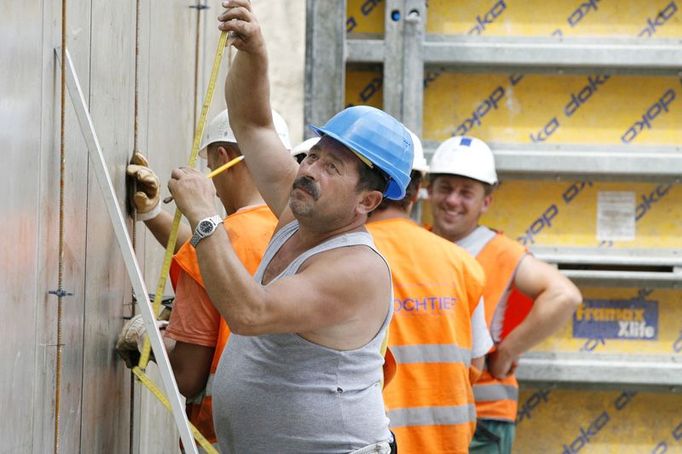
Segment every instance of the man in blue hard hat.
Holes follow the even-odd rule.
[[[260,29],[247,0],[233,0],[223,4],[228,10],[219,18],[221,30],[231,32],[231,43],[239,50],[226,79],[226,95],[231,125],[261,195],[280,221],[256,274],[252,279],[236,257],[225,231],[214,226],[213,186],[202,174],[187,168],[174,169],[169,186],[178,206],[193,227],[200,270],[210,297],[233,333],[223,354],[213,384],[214,422],[222,452],[337,453],[362,452],[389,453],[395,449],[382,398],[382,346],[392,314],[392,293],[390,271],[364,227],[368,215],[385,198],[403,199],[413,160],[413,144],[406,127],[386,113],[367,106],[351,107],[337,114],[323,126],[312,128],[321,138],[298,166],[278,141],[270,113],[267,51]]]

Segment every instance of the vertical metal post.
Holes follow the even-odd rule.
[[[425,0],[405,0],[403,35],[402,96],[402,122],[422,139],[423,95],[424,66],[423,51],[425,34],[426,14]]]
[[[184,408],[163,342],[155,323],[155,317],[148,294],[125,223],[125,219],[119,206],[117,200],[104,158],[72,61],[67,49],[65,63],[68,89],[88,150],[88,155],[92,163],[113,227],[133,288],[140,304],[140,308],[162,378],[167,395],[185,450],[194,454],[198,454],[185,412]],[[55,51],[59,59],[59,50]]]
[[[400,120],[417,135],[421,136],[423,103],[423,76],[424,72],[423,47],[425,33],[426,7],[424,0],[387,0],[385,14],[384,60],[383,71],[383,94],[384,110]]]
[[[426,5],[425,0],[404,0],[404,14],[402,58],[402,73],[401,114],[401,121],[421,139],[423,139],[422,132],[423,118],[424,65],[423,52],[425,35],[426,13]],[[419,200],[412,209],[411,218],[420,223],[422,218],[423,204]]]
[[[345,73],[345,54],[346,32],[345,28],[346,0],[327,0],[323,1],[307,0],[306,7],[306,58],[304,123],[309,124],[323,124],[330,118],[344,108]],[[308,137],[312,134],[306,130],[304,134]]]
[[[404,92],[403,87],[403,53],[405,0],[386,0],[385,9],[385,23],[383,77],[383,110],[401,121],[402,118],[402,97]]]

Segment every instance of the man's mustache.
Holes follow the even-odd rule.
[[[314,184],[313,180],[308,177],[303,176],[296,179],[291,187],[294,189],[301,189],[311,195],[316,202],[320,198],[319,190],[315,184]]]

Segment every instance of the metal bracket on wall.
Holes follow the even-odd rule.
[[[541,260],[549,263],[556,264],[560,271],[579,285],[586,286],[669,288],[682,288],[682,251],[676,250],[662,250],[655,253],[649,250],[640,251],[631,249],[575,248],[553,248],[542,247],[531,249],[535,256]]]
[[[545,178],[554,176],[566,178],[573,177],[583,180],[590,179],[601,181],[618,181],[679,182],[682,174],[682,153],[679,147],[654,146],[638,146],[634,148],[628,145],[610,146],[534,146],[518,146],[491,144],[495,157],[497,168],[502,177],[519,178]]]
[[[676,183],[682,181],[682,148],[675,146],[646,146],[612,145],[600,146],[578,145],[507,144],[491,142],[490,146],[494,154],[497,172],[501,179],[565,179],[574,178],[578,180],[644,182]],[[433,141],[423,141],[425,157],[430,159],[439,144]]]
[[[457,67],[465,66],[534,69],[543,68],[580,70],[593,72],[597,69],[620,72],[677,75],[682,65],[682,50],[676,40],[662,40],[644,42],[640,39],[602,39],[596,44],[593,39],[572,38],[563,40],[544,38],[519,38],[453,37],[429,34],[423,45],[423,62],[427,65],[443,65]],[[386,49],[381,39],[348,39],[348,62],[380,62],[385,58]]]
[[[678,355],[656,355],[606,354],[590,352],[550,353],[531,352],[521,356],[516,374],[517,378],[523,385],[542,386],[547,385],[564,387],[579,386],[582,390],[586,387],[599,388],[624,388],[682,392],[682,358]]]
[[[597,43],[594,38],[535,38],[513,37],[506,38],[470,37],[461,37],[453,38],[436,35],[429,35],[429,39],[425,44],[424,59],[426,64],[443,64],[459,66],[465,65],[507,67],[568,69],[593,72],[599,70],[621,72],[651,73],[676,75],[682,65],[682,51],[677,40],[644,40],[636,38],[600,38]]]
[[[58,297],[72,296],[75,294],[73,293],[62,289],[58,289],[56,290],[52,290],[48,291],[48,294],[50,294],[54,295]]]
[[[210,9],[210,6],[207,5],[200,2],[192,6],[191,4],[189,7],[191,9],[196,9],[200,11],[203,10]]]
[[[88,155],[91,161],[112,225],[123,259],[127,271],[137,298],[146,328],[172,411],[185,451],[194,454],[199,454],[193,438],[185,410],[161,335],[156,327],[155,317],[144,280],[126,226],[125,218],[118,204],[116,195],[84,96],[68,50],[66,50],[66,84],[88,151]],[[55,53],[60,64],[61,49],[57,48]]]

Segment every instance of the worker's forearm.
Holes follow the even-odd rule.
[[[250,328],[256,325],[266,305],[266,293],[261,285],[256,284],[252,277],[244,267],[235,252],[224,229],[218,229],[209,237],[202,240],[197,247],[197,253],[200,270],[210,299],[227,323],[231,331],[237,334],[249,334]]]
[[[271,115],[270,108],[267,52],[263,44],[259,52],[250,52],[238,51],[225,82],[225,94],[231,126],[240,144],[245,130],[252,127],[261,128],[268,127],[271,123]]]
[[[168,240],[171,232],[173,219],[172,215],[162,209],[159,215],[152,219],[145,221],[146,226],[160,244],[164,247],[168,244]],[[178,251],[181,246],[191,238],[191,233],[189,227],[185,224],[181,223],[178,230],[178,235],[175,247],[174,254]]]
[[[226,94],[230,123],[260,194],[276,216],[280,217],[288,204],[288,195],[295,177],[298,167],[288,154],[282,152],[284,148],[274,128],[269,98],[269,86],[267,74],[267,60],[264,49],[261,54],[239,51],[226,80]]]
[[[540,294],[535,300],[532,308],[528,315],[500,344],[497,348],[511,357],[517,357],[557,331],[569,320],[580,301],[573,291],[558,289],[553,291],[548,290]]]

